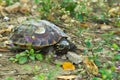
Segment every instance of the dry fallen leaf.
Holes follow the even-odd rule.
[[[6,6],[7,5],[6,1],[2,0],[0,2],[0,6]]]
[[[76,77],[76,75],[68,75],[64,76],[57,76],[57,80],[74,80]]]
[[[10,52],[10,50],[6,49],[4,49],[0,48],[0,52]],[[1,55],[0,55],[1,58],[3,56]]]
[[[5,16],[4,10],[3,12],[4,7],[0,5],[0,14],[3,16]]]
[[[85,65],[88,71],[93,74],[96,75],[98,74],[98,68],[93,61],[94,60],[89,60],[88,57],[85,57],[83,61],[83,62]]]
[[[113,7],[115,8],[111,8],[109,11],[109,13],[115,13],[119,11],[119,7]]]
[[[80,23],[80,26],[86,28],[90,27],[89,24],[90,23]]]
[[[68,15],[62,15],[61,19],[65,20],[66,19],[68,18]]]
[[[16,2],[16,3],[12,5],[5,8],[5,10],[9,13],[15,13],[19,11],[20,7],[20,3],[18,2]]]
[[[70,62],[64,62],[62,65],[63,69],[66,70],[75,70],[75,66]]]
[[[23,4],[20,8],[20,10],[19,11],[24,14],[27,13],[31,12],[30,11],[30,6],[27,4]]]
[[[48,20],[53,21],[55,20],[54,16],[51,14],[50,14],[46,17],[48,17]]]
[[[120,9],[117,5],[117,7],[111,8],[109,11],[110,16],[116,16],[118,13],[119,15]]]
[[[102,24],[101,26],[100,24],[100,29],[103,30],[108,30],[112,28],[112,26],[104,24]]]

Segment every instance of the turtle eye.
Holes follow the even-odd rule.
[[[58,50],[69,49],[69,43],[65,40],[64,40],[60,41],[60,42],[57,46],[57,48]]]
[[[63,49],[65,48],[65,45],[61,45],[61,43],[58,47],[58,49],[62,50]]]

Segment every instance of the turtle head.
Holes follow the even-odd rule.
[[[57,47],[56,52],[57,53],[67,53],[68,51],[72,51],[77,47],[75,45],[66,39],[63,39],[58,43],[56,49]]]

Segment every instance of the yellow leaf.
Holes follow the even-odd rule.
[[[88,59],[88,57],[85,57],[83,61],[83,62],[85,65],[88,71],[93,74],[96,75],[98,74],[98,68],[95,64],[93,60]]]
[[[70,62],[64,62],[62,65],[63,69],[66,70],[75,70],[75,66]]]

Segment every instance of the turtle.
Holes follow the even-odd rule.
[[[13,30],[12,34],[10,36],[10,40],[11,44],[9,44],[10,49],[14,49],[16,50],[20,49],[21,50],[32,48],[36,50],[40,50],[47,53],[51,51],[52,50],[54,50],[56,54],[57,53],[65,53],[69,51],[71,51],[75,48],[76,48],[74,44],[68,40],[68,35],[65,33],[57,26],[51,22],[46,20],[27,20],[22,23],[16,26]]]

